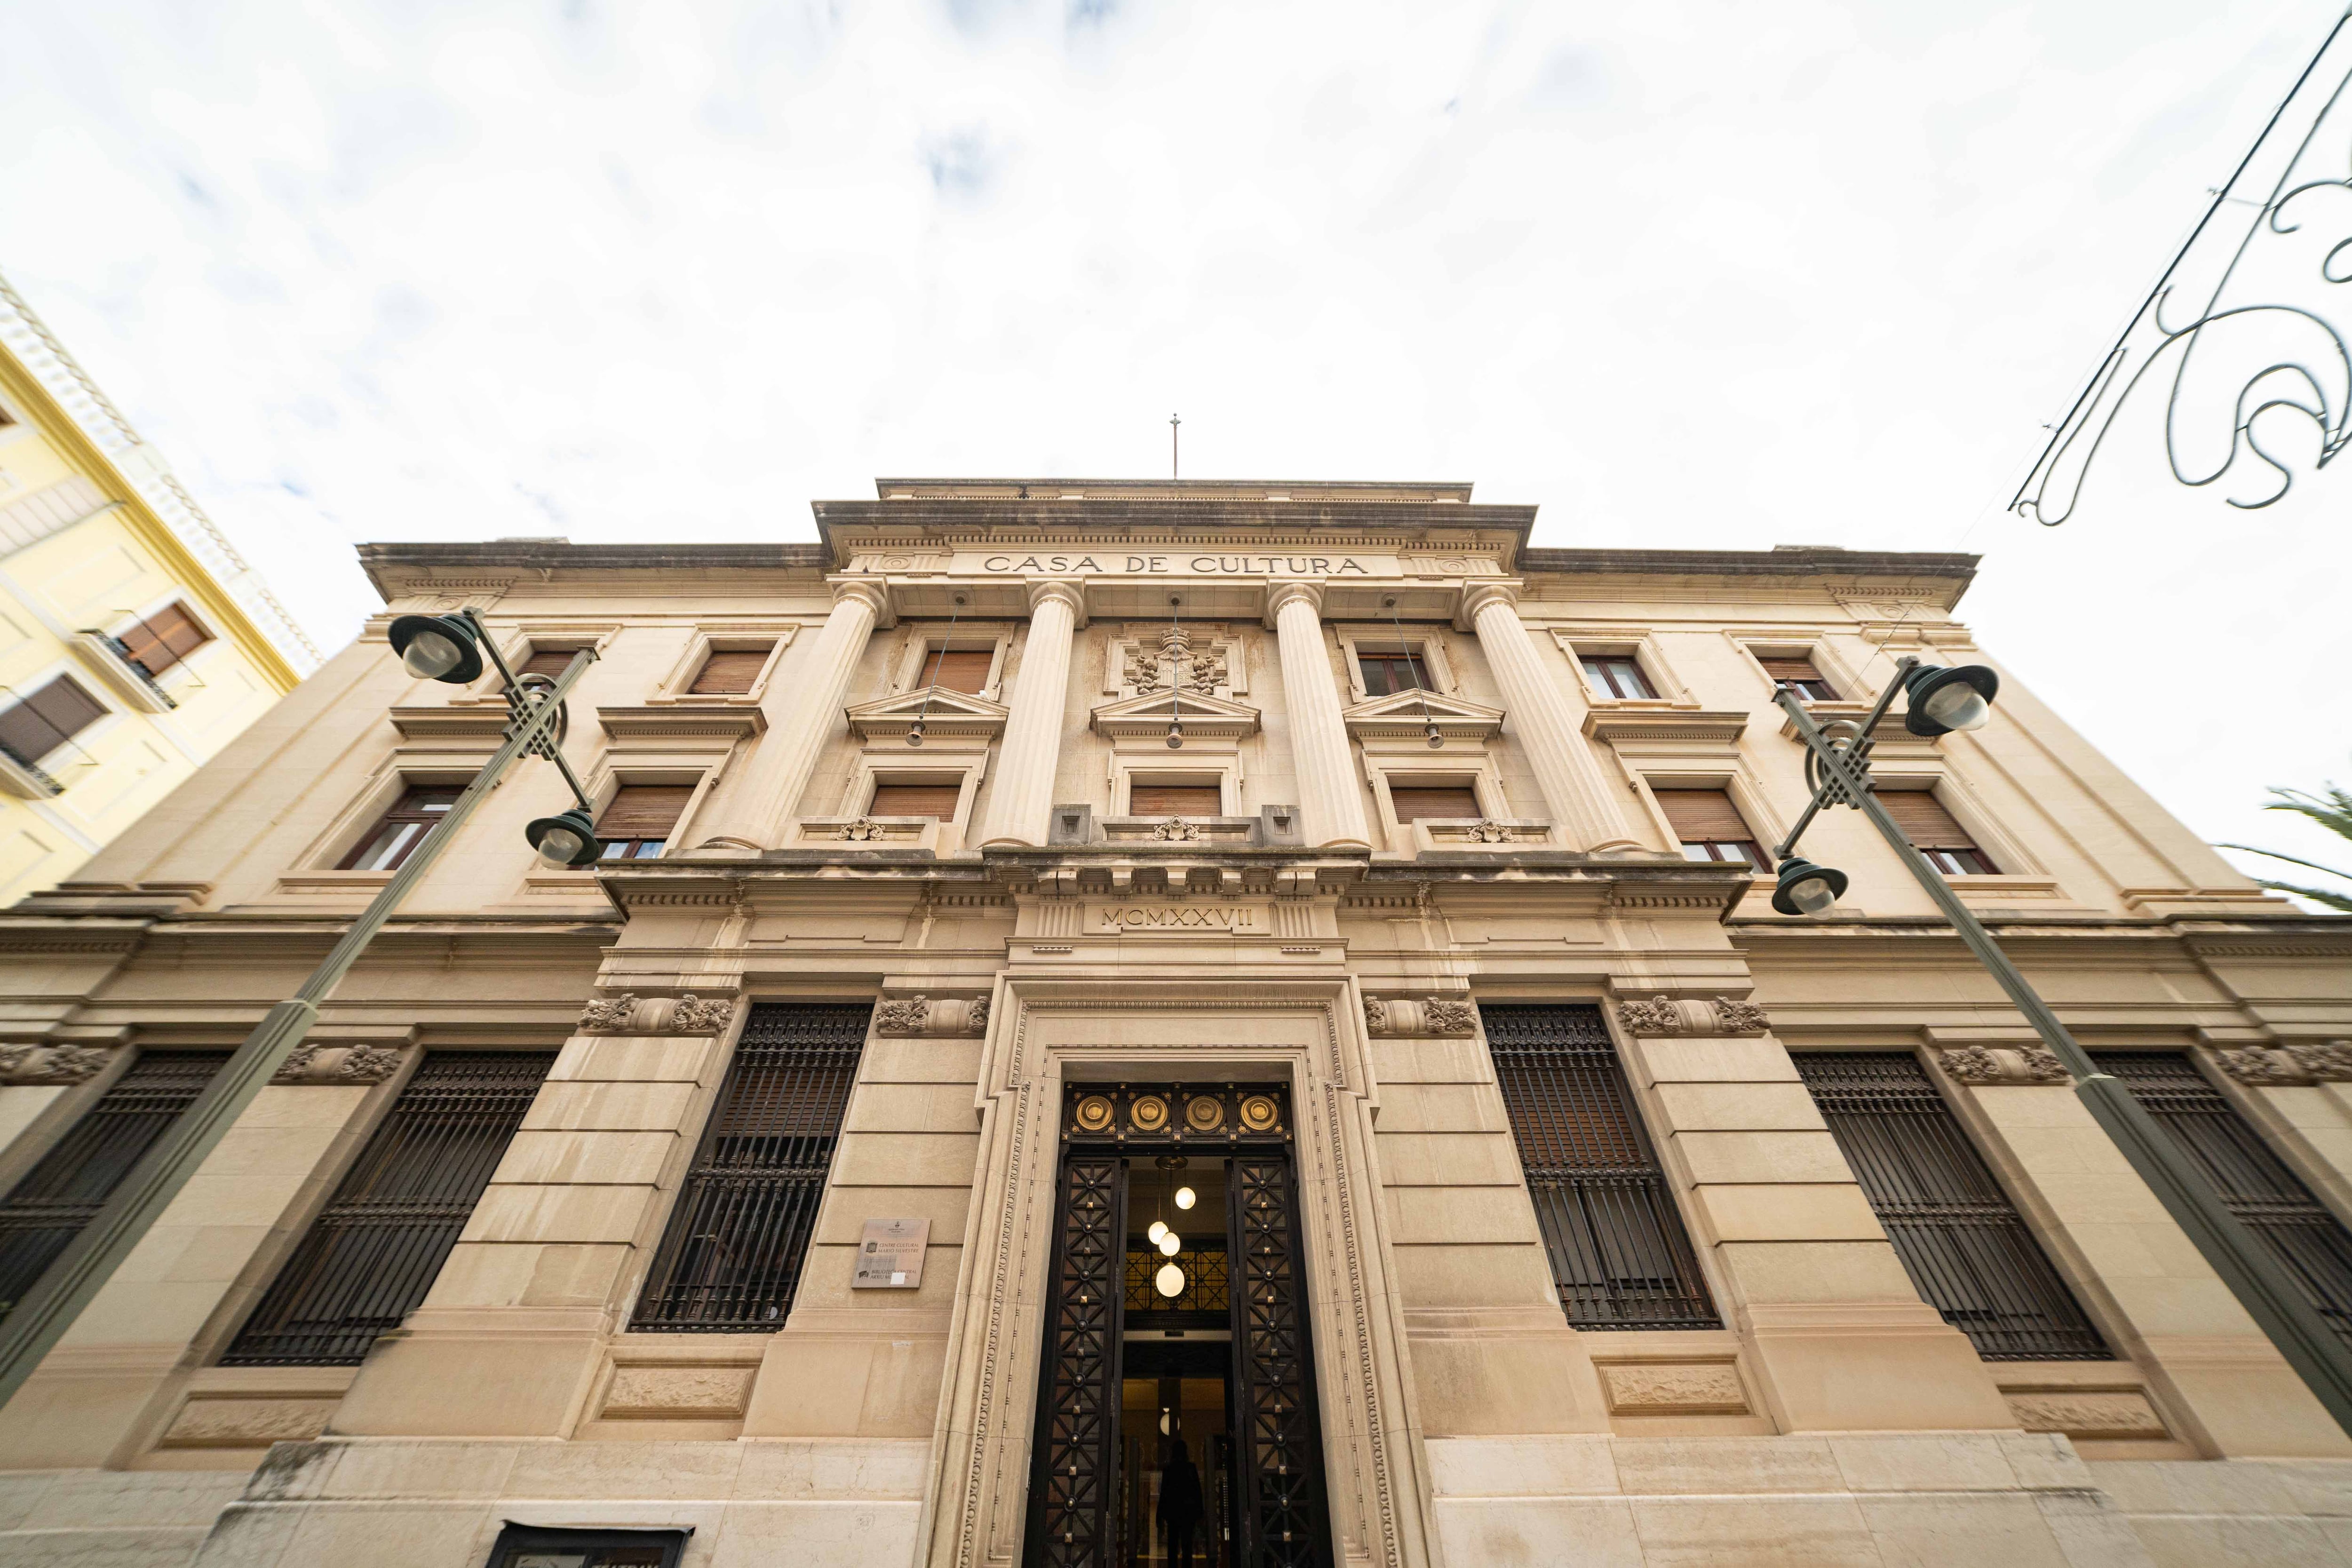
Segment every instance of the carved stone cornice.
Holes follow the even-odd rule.
[[[721,707],[658,707],[598,708],[595,714],[605,733],[614,740],[694,739],[730,742],[762,734],[767,727],[766,716],[759,707],[747,705]]]

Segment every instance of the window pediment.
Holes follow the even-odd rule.
[[[1096,732],[1115,740],[1160,736],[1172,721],[1180,720],[1186,735],[1205,738],[1237,738],[1255,733],[1260,726],[1259,710],[1232,699],[1189,690],[1172,694],[1164,689],[1099,705],[1091,710],[1090,722]]]
[[[1346,709],[1341,715],[1350,735],[1360,740],[1422,740],[1432,723],[1447,741],[1484,742],[1496,735],[1505,716],[1504,710],[1435,691],[1407,689],[1368,700]]]
[[[1002,735],[1010,710],[1003,705],[975,695],[940,687],[916,689],[847,708],[846,715],[851,730],[863,740],[902,740],[919,718],[928,735],[979,739]]]

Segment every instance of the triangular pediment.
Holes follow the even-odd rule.
[[[979,697],[942,687],[910,690],[847,708],[846,716],[852,730],[865,739],[902,737],[919,716],[928,733],[948,736],[991,736],[1002,733],[1009,712],[1005,707]]]
[[[1504,717],[1504,710],[1433,691],[1406,690],[1371,699],[1345,710],[1343,718],[1350,733],[1360,738],[1386,738],[1423,735],[1431,722],[1448,739],[1484,740],[1496,734]]]
[[[1190,691],[1173,693],[1160,689],[1103,704],[1091,710],[1092,728],[1107,737],[1125,737],[1164,733],[1172,720],[1180,720],[1185,731],[1205,737],[1235,737],[1255,733],[1259,726],[1259,710],[1232,699]]]

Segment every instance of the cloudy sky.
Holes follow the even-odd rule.
[[[1475,479],[1482,499],[1540,503],[1539,542],[1750,547],[1793,542],[1984,552],[1965,612],[1990,647],[2203,833],[2327,852],[2328,839],[2254,810],[2267,784],[2352,780],[2352,463],[2302,479],[2287,503],[2252,512],[2167,485],[2151,428],[2125,430],[2073,521],[2045,531],[2001,510],[2039,442],[2335,17],[2326,3],[2189,0],[1375,5],[1150,0],[806,0],[709,4],[0,1],[0,264],[327,647],[340,646],[373,603],[349,550],[359,540],[562,534],[575,540],[810,538],[809,497],[869,495],[875,474],[1163,474],[1178,409],[1190,476]]]

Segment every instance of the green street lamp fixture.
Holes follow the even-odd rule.
[[[1906,728],[1911,734],[1928,737],[1979,729],[1990,720],[1991,703],[1999,689],[1998,673],[1984,666],[1947,667],[1918,664],[1904,680],[1907,700]]]
[[[7,1404],[308,1034],[322,1004],[513,763],[528,753],[552,761],[574,797],[576,808],[531,823],[526,836],[544,861],[555,866],[585,867],[602,856],[585,794],[561,750],[567,695],[597,656],[586,647],[576,652],[560,677],[516,676],[470,608],[449,616],[408,615],[394,619],[386,635],[405,669],[415,678],[461,685],[480,678],[487,658],[502,678],[509,715],[504,742],[411,852],[364,911],[345,931],[297,993],[271,1006],[207,1086],[127,1173],[81,1232],[0,1322],[0,1407]]]
[[[2064,1068],[2082,1104],[2338,1426],[2352,1435],[2352,1352],[2277,1257],[2229,1208],[2205,1169],[2174,1142],[2117,1079],[2100,1068],[1880,802],[1869,769],[1874,732],[1899,693],[1907,693],[1906,731],[1926,738],[1982,727],[2000,686],[1996,673],[1983,667],[1936,668],[1906,657],[1865,720],[1818,725],[1796,692],[1783,689],[1776,699],[1807,748],[1806,774],[1813,797],[1774,856],[1781,863],[1770,905],[1782,915],[1818,916],[1832,909],[1848,886],[1843,873],[1792,857],[1799,838],[1822,808],[1843,805],[1861,811]]]
[[[485,667],[473,623],[461,616],[412,615],[397,617],[387,630],[390,644],[412,677],[465,685],[479,678]]]

